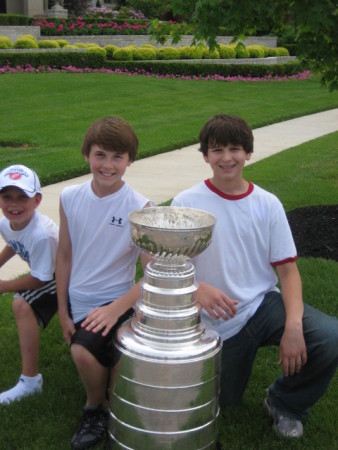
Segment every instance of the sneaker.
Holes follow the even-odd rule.
[[[280,435],[284,437],[296,438],[300,438],[303,434],[303,426],[301,421],[294,419],[289,418],[282,415],[278,413],[276,409],[270,403],[268,397],[263,401],[263,408],[268,412],[269,416],[273,418],[273,429]]]
[[[42,375],[38,374],[34,379],[21,375],[19,380],[17,384],[11,389],[0,394],[0,404],[8,404],[14,401],[18,401],[27,396],[42,392],[42,386],[43,382]]]
[[[82,418],[77,430],[73,436],[71,440],[71,448],[75,450],[76,449],[86,449],[91,447],[97,444],[103,440],[107,437],[108,415],[108,411],[100,405],[95,408],[91,407],[85,408]]]

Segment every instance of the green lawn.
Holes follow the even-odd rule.
[[[320,88],[316,81],[276,83],[227,83],[145,79],[111,76],[58,74],[37,75],[0,76],[1,108],[3,118],[0,122],[0,142],[28,143],[33,149],[1,149],[1,165],[18,162],[33,166],[40,174],[48,173],[44,181],[50,181],[56,173],[67,176],[81,166],[80,146],[84,131],[93,119],[107,114],[120,115],[133,124],[140,138],[141,150],[155,152],[195,142],[201,124],[210,116],[217,112],[227,112],[243,115],[254,127],[337,106],[338,95],[329,93]],[[44,394],[7,406],[0,406],[0,448],[6,450],[69,450],[69,440],[77,425],[85,399],[85,394],[61,332],[56,316],[49,327],[41,334],[40,369],[44,376]],[[219,425],[219,440],[223,449],[269,450],[280,449],[329,450],[338,448],[337,429],[338,376],[334,379],[327,393],[312,409],[306,424],[304,437],[297,441],[284,440],[275,435],[261,407],[266,388],[279,372],[277,349],[270,348],[259,351],[251,380],[240,407],[222,413]],[[278,195],[287,209],[314,204],[336,204],[337,180],[336,172],[338,132],[285,151],[245,168],[245,177]],[[319,259],[299,258],[299,264],[304,286],[304,300],[331,314],[337,315],[338,267],[336,262]],[[0,392],[14,384],[20,372],[20,362],[16,329],[11,309],[12,295],[1,295]],[[70,159],[69,153],[77,156]]]
[[[51,73],[47,74],[4,74],[0,76],[1,115],[0,126],[0,168],[19,161],[37,170],[43,185],[85,173],[88,169],[80,154],[80,148],[86,130],[95,119],[107,115],[118,115],[132,124],[138,136],[140,144],[139,158],[189,145],[196,142],[200,128],[208,118],[217,113],[230,113],[242,116],[255,128],[299,116],[337,107],[338,103],[338,92],[330,93],[319,85],[318,80],[274,82],[228,82],[199,80],[163,79],[104,74],[75,74]]]

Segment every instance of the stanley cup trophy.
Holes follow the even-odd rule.
[[[179,450],[216,449],[221,346],[220,338],[215,331],[204,327],[200,318],[200,309],[193,298],[196,287],[194,265],[188,260],[199,254],[210,244],[215,220],[214,216],[201,210],[181,207],[155,207],[134,211],[129,216],[133,239],[142,251],[154,256],[145,271],[141,289],[141,297],[136,304],[134,317],[120,326],[115,339],[115,344],[121,355],[118,365],[118,373],[111,399],[110,412],[109,437],[114,449],[155,450],[175,449]]]

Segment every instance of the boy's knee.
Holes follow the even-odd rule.
[[[76,344],[72,344],[71,347],[71,354],[74,361],[77,367],[82,368],[86,368],[91,367],[95,359],[93,355],[84,347],[82,345]]]
[[[28,314],[26,313],[32,310],[29,304],[21,297],[15,297],[13,301],[12,306],[13,312],[15,317],[18,318],[22,317]]]

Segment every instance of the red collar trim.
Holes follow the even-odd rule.
[[[254,188],[254,187],[253,183],[249,182],[249,186],[247,191],[246,192],[242,194],[236,195],[227,194],[221,191],[217,188],[211,183],[210,179],[208,179],[204,181],[205,185],[212,191],[221,197],[228,200],[239,200],[244,198],[248,196],[253,192]]]

